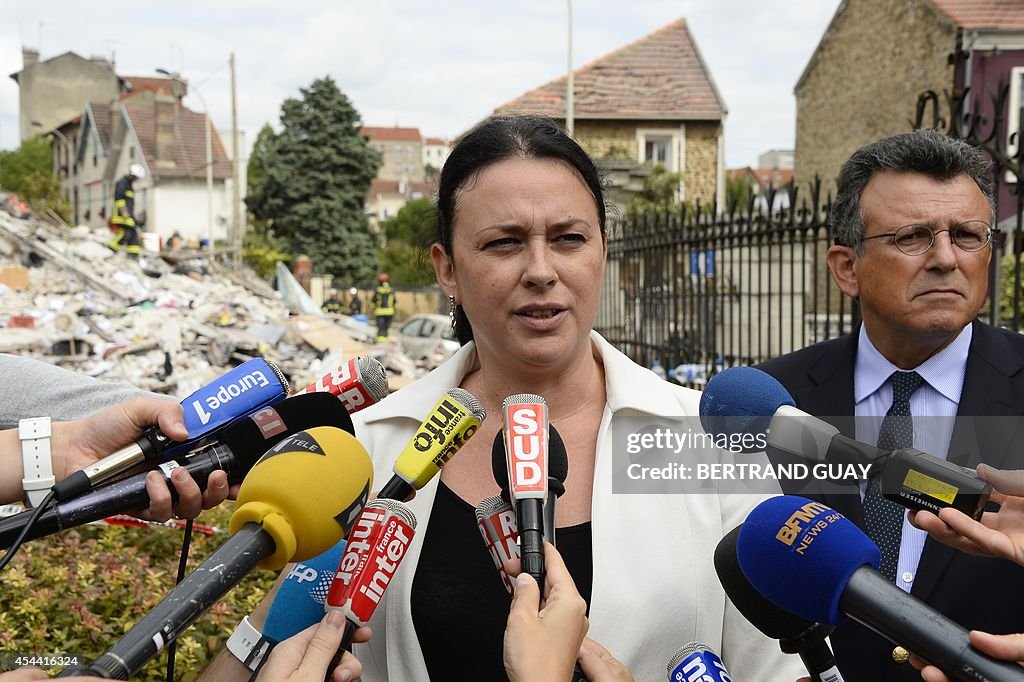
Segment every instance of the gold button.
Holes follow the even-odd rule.
[[[896,646],[892,651],[891,657],[894,662],[898,664],[908,663],[910,657],[910,653],[906,649],[901,646]]]

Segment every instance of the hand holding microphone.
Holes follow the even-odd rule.
[[[320,622],[285,640],[273,650],[256,679],[268,682],[321,682],[326,676],[336,682],[346,682],[358,678],[362,672],[362,665],[354,655],[345,651],[340,663],[329,669],[333,659],[341,644],[347,625],[343,613],[332,611],[326,614]],[[352,641],[358,643],[368,642],[373,633],[369,627],[360,627],[353,632]]]
[[[978,631],[970,631],[970,642],[973,647],[997,660],[1024,662],[1024,634],[995,635]],[[912,656],[910,663],[920,671],[922,679],[928,682],[950,682],[950,678],[936,667],[927,664],[916,656]]]

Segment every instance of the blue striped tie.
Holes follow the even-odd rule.
[[[881,550],[881,560],[880,573],[890,581],[895,582],[900,550],[904,513],[904,507],[882,497],[878,477],[870,480],[865,494],[863,510],[865,526],[869,537]],[[880,449],[890,451],[913,446],[914,432],[910,409],[910,396],[925,380],[915,372],[893,372],[890,378],[893,390],[893,402],[881,425],[877,444]]]

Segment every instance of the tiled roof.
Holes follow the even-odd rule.
[[[144,90],[150,90],[171,95],[175,94],[175,84],[174,79],[163,77],[135,76],[122,76],[121,79],[131,86],[130,93],[125,94],[134,94]],[[180,96],[183,97],[187,94],[187,81],[179,80],[178,87],[182,89]]]
[[[175,141],[172,159],[176,165],[172,168],[165,167],[157,163],[156,128],[155,107],[125,106],[146,158],[147,164],[156,176],[206,177],[205,116],[179,105],[177,109],[177,124],[175,128]],[[215,127],[212,132],[213,176],[217,178],[230,178],[232,174],[232,165],[227,156]]]
[[[680,19],[653,33],[596,60],[574,71],[574,117],[578,119],[720,119],[726,112],[726,107],[701,56],[684,19]],[[497,108],[495,113],[537,113],[564,119],[566,80],[564,75]]]
[[[362,127],[359,133],[373,141],[409,141],[418,142],[422,139],[418,128],[403,128],[397,127]]]
[[[762,168],[753,169],[753,173],[759,184],[766,189],[770,184],[776,188],[778,188],[791,182],[793,178],[794,170],[792,169]]]
[[[90,108],[92,113],[92,120],[100,140],[100,144],[104,150],[110,150],[110,140],[112,129],[112,119],[110,111],[110,104],[95,101],[86,102]]]
[[[423,140],[424,145],[447,146],[451,146],[451,142],[445,139],[432,137],[428,137]]]
[[[400,190],[400,181],[396,180],[390,180],[374,179],[368,192],[368,196],[373,197],[380,194],[400,196],[403,196]],[[426,197],[430,197],[436,192],[437,186],[435,182],[410,182],[406,183],[407,194],[419,193]]]
[[[1024,3],[1019,0],[931,0],[932,4],[941,12],[951,19],[957,26],[966,29],[1013,30],[1024,30]]]

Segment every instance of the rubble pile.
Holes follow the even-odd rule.
[[[326,317],[320,314],[292,314],[277,292],[247,268],[240,274],[217,263],[215,255],[202,252],[143,253],[138,261],[111,252],[106,245],[111,233],[82,226],[71,228],[0,214],[0,352],[25,355],[106,380],[125,381],[144,389],[183,398],[231,367],[259,355],[276,363],[296,387],[303,387],[356,354],[377,356],[394,376],[392,389],[410,381],[416,373],[416,366],[388,346],[372,346],[373,329],[346,316]]]

